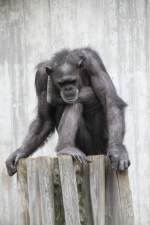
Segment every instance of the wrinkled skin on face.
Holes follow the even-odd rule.
[[[55,86],[59,92],[60,95],[63,101],[69,104],[71,104],[77,101],[79,96],[80,82],[81,82],[79,74],[79,69],[77,66],[66,63],[64,63],[64,64],[58,67],[52,74],[52,79]]]
[[[74,89],[73,91],[72,89],[72,93],[69,93],[64,90],[61,90],[60,94],[62,98],[62,99],[65,103],[72,104],[78,100],[79,92],[79,90],[78,89]]]

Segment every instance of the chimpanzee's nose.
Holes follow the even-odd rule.
[[[72,89],[72,87],[71,86],[67,86],[66,88],[65,86],[65,91],[71,91]]]

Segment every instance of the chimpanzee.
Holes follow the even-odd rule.
[[[130,162],[127,151],[123,143],[125,128],[124,111],[126,104],[118,95],[110,77],[100,57],[96,51],[90,48],[79,48],[72,50],[64,49],[58,52],[49,60],[38,64],[35,80],[35,84],[38,101],[38,107],[37,116],[30,126],[29,132],[20,148],[19,148],[9,156],[6,162],[8,173],[11,177],[17,170],[17,164],[19,159],[27,157],[35,151],[38,147],[42,145],[49,135],[50,135],[57,129],[59,138],[56,150],[58,155],[67,154],[83,163],[87,162],[87,155],[102,154],[107,154],[110,160],[113,169],[122,171],[128,168],[130,164]]]

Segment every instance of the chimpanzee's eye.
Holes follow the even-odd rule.
[[[74,85],[76,84],[76,80],[73,80],[68,83]]]
[[[76,85],[76,79],[72,80],[64,81],[59,81],[58,83],[60,87],[62,87],[68,84]]]
[[[65,82],[58,82],[59,86],[62,87],[65,85]]]

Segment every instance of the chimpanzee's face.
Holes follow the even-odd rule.
[[[65,63],[57,68],[52,74],[52,76],[53,82],[55,86],[59,91],[60,95],[64,102],[69,103],[74,103],[78,98],[79,90],[80,78],[79,73],[79,69],[77,66],[69,64],[70,63]]]

